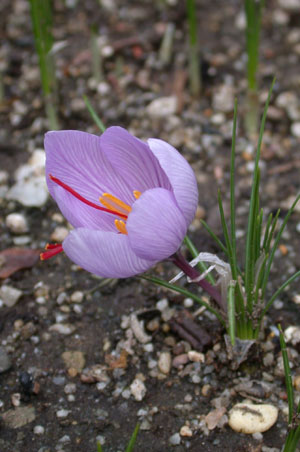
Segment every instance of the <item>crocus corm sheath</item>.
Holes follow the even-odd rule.
[[[159,139],[149,139],[146,144],[120,127],[110,127],[100,136],[78,131],[56,131],[48,132],[45,137],[46,163],[46,178],[50,194],[57,203],[62,213],[74,228],[60,245],[48,245],[46,252],[42,253],[41,258],[46,259],[63,250],[73,262],[90,272],[103,277],[123,278],[144,272],[157,262],[169,257],[177,251],[195,214],[198,200],[197,184],[193,170],[188,163],[174,147]]]

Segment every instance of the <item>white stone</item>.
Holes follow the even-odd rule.
[[[10,188],[6,194],[6,198],[10,200],[14,200],[19,202],[23,205],[29,207],[39,207],[43,206],[46,202],[48,198],[48,191],[45,180],[45,176],[41,177],[36,177],[26,180],[26,179],[19,181]]]
[[[146,387],[144,383],[139,378],[135,378],[131,384],[130,387],[131,393],[134,397],[136,401],[142,401],[146,394]]]
[[[194,350],[190,350],[188,353],[188,357],[190,361],[204,363],[205,361],[205,357],[203,353],[198,352]]]
[[[300,8],[300,0],[278,0],[278,5],[283,9],[290,12],[299,12]]]
[[[173,446],[179,445],[181,442],[181,438],[179,433],[176,433],[172,435],[169,439],[169,443]]]
[[[268,404],[260,404],[256,405],[251,403],[238,403],[230,410],[229,415],[229,425],[234,431],[249,434],[260,432],[264,432],[270,429],[275,423],[277,419],[278,415],[278,410],[275,406]]]
[[[65,227],[61,226],[57,226],[54,230],[51,235],[51,240],[54,242],[63,242],[63,241],[67,236],[69,234],[69,230]]]
[[[291,132],[295,137],[299,138],[300,136],[300,122],[294,122],[293,124],[292,122],[291,128]]]
[[[40,435],[44,434],[45,430],[45,428],[44,427],[40,425],[36,425],[33,430],[34,434],[39,435]]]
[[[168,97],[161,97],[154,100],[146,107],[146,110],[149,116],[154,119],[164,119],[169,116],[175,114],[177,109],[177,97],[175,96],[170,96]]]
[[[56,412],[56,415],[58,419],[63,419],[67,417],[69,415],[70,411],[71,410],[61,409]]]
[[[285,341],[289,343],[290,342],[294,345],[298,344],[300,341],[300,328],[296,326],[289,326],[284,332]]]
[[[185,298],[184,301],[184,307],[189,308],[193,306],[194,302],[192,298]]]
[[[22,291],[11,286],[6,285],[2,285],[0,289],[0,298],[7,307],[13,307],[17,302],[21,296],[22,295]]]
[[[193,435],[192,431],[189,426],[183,425],[185,426],[181,427],[180,431],[180,435],[184,437],[191,437]]]
[[[165,298],[164,298],[160,300],[156,303],[156,308],[162,312],[163,311],[167,308],[168,308],[169,304],[167,299]]]
[[[12,213],[7,216],[5,221],[6,225],[10,230],[12,232],[16,234],[20,234],[24,233],[28,231],[28,225],[26,219],[22,214],[16,213]]]
[[[70,300],[74,303],[81,303],[83,301],[84,297],[84,293],[81,291],[77,291],[73,292],[70,298]]]
[[[171,364],[172,360],[170,352],[161,352],[159,356],[158,363],[158,367],[161,372],[165,374],[169,374],[171,368]]]
[[[234,90],[232,86],[228,84],[222,84],[217,88],[213,94],[213,98],[212,102],[214,111],[215,110],[220,111],[225,113],[233,111],[234,105]]]
[[[5,198],[19,201],[23,206],[36,207],[40,207],[45,204],[48,198],[48,191],[45,176],[45,150],[36,149],[32,154],[26,165],[21,166],[16,170],[15,175],[16,183],[8,191]]]
[[[75,330],[75,326],[74,326],[70,324],[57,323],[52,325],[51,325],[49,329],[51,331],[53,331],[63,335],[68,335],[72,334]]]
[[[137,314],[131,314],[130,319],[130,326],[136,338],[140,343],[144,344],[151,341],[152,337],[146,334],[146,333],[144,329],[143,322],[139,321],[136,315]]]

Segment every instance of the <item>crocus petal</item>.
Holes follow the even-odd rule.
[[[105,155],[117,172],[126,180],[133,190],[137,190],[143,192],[148,189],[156,187],[162,187],[167,189],[171,189],[170,183],[164,171],[161,167],[157,159],[151,151],[148,145],[137,138],[133,136],[124,129],[120,127],[110,127],[100,136],[101,146]]]
[[[53,132],[48,132],[45,137],[46,163],[46,178],[50,194],[58,203],[60,196],[65,190],[56,190],[57,184],[49,178],[50,174],[68,185],[87,200],[100,205],[99,198],[103,192],[109,192],[126,202],[132,202],[133,198],[132,192],[127,183],[115,170],[102,151],[100,145],[100,139],[98,136],[78,131],[57,131]],[[90,209],[89,218],[84,219],[83,212],[87,210],[83,206],[83,202],[74,197],[73,203],[74,207],[72,217],[76,217],[77,221],[72,221],[68,216],[67,219],[74,225],[78,224],[88,226],[92,215],[94,219],[93,223],[101,227],[101,221],[98,225],[97,220],[103,214],[97,210]],[[61,201],[65,202],[65,198]]]
[[[175,197],[180,208],[181,209],[188,224],[190,224],[193,219],[194,218],[198,202],[198,190],[195,175],[190,165],[174,147],[164,141],[157,139],[149,139],[148,142],[150,149],[157,158],[161,166],[167,175],[171,183]]]
[[[74,228],[85,227],[89,229],[100,229],[106,231],[115,231],[116,229],[114,223],[115,216],[95,209],[85,204],[80,202],[72,195],[61,187],[59,186],[53,188],[54,197],[62,214]]]
[[[159,261],[168,257],[177,251],[185,235],[188,226],[182,213],[177,204],[174,196],[171,191],[161,188],[155,188],[144,192],[138,200],[133,204],[132,211],[129,215],[126,226],[128,233],[129,242],[133,250],[140,258]]]
[[[68,257],[74,262],[86,270],[102,277],[121,278],[129,277],[143,272],[155,264],[155,262],[138,258],[132,250],[129,244],[128,236],[123,234],[119,234],[112,232],[107,232],[91,230],[84,228],[79,228],[69,233],[63,244],[63,248]]]

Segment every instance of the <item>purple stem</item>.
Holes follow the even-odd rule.
[[[172,262],[190,278],[193,280],[199,277],[200,273],[194,268],[193,268],[180,252],[180,250],[170,257]],[[210,284],[206,279],[203,279],[199,281],[192,281],[199,286],[211,296],[217,303],[223,312],[224,307],[220,291]]]

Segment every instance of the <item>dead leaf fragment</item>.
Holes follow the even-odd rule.
[[[7,278],[17,271],[25,268],[29,268],[36,264],[39,258],[40,251],[27,248],[8,248],[0,252],[0,278],[4,279]]]
[[[222,417],[225,413],[226,412],[226,408],[225,407],[221,407],[211,411],[205,418],[205,421],[209,430],[211,430],[215,429],[218,425],[218,424]]]

